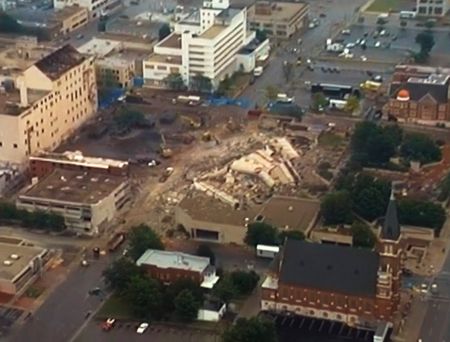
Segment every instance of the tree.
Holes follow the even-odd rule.
[[[188,289],[184,289],[178,294],[174,300],[174,304],[175,310],[174,312],[177,319],[183,322],[192,322],[197,318],[198,312],[202,304],[198,302],[193,295]]]
[[[215,255],[209,245],[205,244],[200,244],[197,249],[196,254],[196,255],[206,257],[208,257],[212,265],[215,265]]]
[[[234,298],[237,292],[233,282],[231,278],[228,274],[224,274],[219,281],[214,287],[212,291],[213,295],[221,300],[226,303],[229,303],[232,298]]]
[[[420,133],[410,133],[405,136],[404,141],[400,149],[401,155],[407,159],[411,161],[418,161],[423,164],[439,161],[442,157],[442,153],[440,149],[437,145],[432,139],[425,135]]]
[[[426,27],[427,31],[431,31],[433,27],[434,28],[435,26],[435,21],[433,20],[427,20],[424,25]]]
[[[258,29],[257,31],[256,29],[256,38],[259,42],[263,42],[264,41],[268,38],[268,35],[266,30],[262,30]]]
[[[103,272],[103,276],[105,279],[105,283],[114,290],[120,295],[124,294],[128,287],[128,285],[131,279],[136,276],[142,276],[143,272],[133,261],[127,258],[122,257],[122,258],[116,260],[107,268]]]
[[[289,82],[291,79],[293,75],[293,63],[286,61],[284,61],[282,65],[282,69],[284,77],[286,82]]]
[[[131,228],[129,235],[129,256],[134,260],[136,260],[148,249],[164,250],[164,246],[158,235],[148,226],[144,224],[139,225]]]
[[[135,314],[142,318],[147,318],[158,319],[162,316],[163,298],[161,287],[157,280],[146,277],[138,276],[133,276],[129,282],[126,291],[126,296]]]
[[[161,41],[165,38],[171,34],[171,30],[169,24],[164,23],[161,27],[160,27],[158,32],[159,40],[160,41]]]
[[[165,85],[170,89],[176,91],[180,91],[185,89],[186,87],[182,78],[181,74],[177,73],[170,73],[164,80]]]
[[[352,204],[351,199],[347,191],[337,191],[339,192],[330,193],[325,196],[322,201],[321,206],[321,212],[324,219],[325,224],[332,225],[350,223],[352,219]]]
[[[400,22],[401,29],[404,30],[406,29],[407,25],[407,21],[403,20]]]
[[[233,271],[230,275],[234,288],[239,295],[249,295],[253,291],[257,284],[259,280],[259,276],[256,272],[252,271],[248,272],[242,271]]]
[[[272,101],[276,99],[279,93],[279,89],[276,87],[272,85],[268,85],[265,89],[265,97],[266,97],[268,101]]]
[[[278,240],[278,232],[277,228],[269,224],[262,222],[254,222],[250,224],[249,223],[245,239],[246,244],[253,246],[260,244],[271,245],[277,245],[279,241]]]
[[[422,62],[426,61],[428,58],[431,51],[435,44],[435,40],[433,35],[432,32],[428,31],[424,31],[417,34],[417,35],[415,39],[416,43],[420,45],[420,53],[416,54],[415,58]]]
[[[279,241],[282,243],[286,238],[294,240],[305,240],[305,235],[302,231],[294,230],[286,230],[288,231],[284,231],[280,232],[279,237]]]
[[[350,112],[348,113],[353,113],[358,110],[359,110],[360,106],[360,103],[359,98],[353,95],[348,98],[346,103],[345,106],[345,111]]]
[[[358,247],[369,248],[373,248],[376,242],[376,237],[371,228],[362,222],[354,221],[351,227],[351,229],[353,240],[353,246]]]
[[[212,84],[211,79],[200,74],[197,74],[191,78],[191,86],[192,90],[204,93],[208,93],[212,91]]]
[[[328,105],[328,101],[323,93],[319,92],[312,95],[313,104],[312,106],[314,110],[319,111],[321,108],[322,110]]]
[[[398,208],[399,220],[401,224],[433,228],[438,234],[446,219],[446,214],[445,210],[441,205],[426,201],[421,201],[410,199],[404,199],[399,202]]]
[[[268,320],[263,319],[258,317],[253,317],[248,319],[244,318],[239,318],[236,323],[227,329],[224,333],[222,337],[222,342],[248,342],[252,341],[265,342],[277,342],[277,337],[275,327],[273,322]]]

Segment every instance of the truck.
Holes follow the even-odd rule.
[[[257,66],[253,71],[253,75],[256,77],[258,77],[262,75],[264,68],[261,66]]]
[[[278,246],[266,245],[258,244],[256,247],[256,255],[257,257],[273,259],[279,253],[280,247]]]
[[[110,240],[108,241],[107,245],[109,252],[113,252],[117,250],[121,244],[125,241],[125,237],[126,237],[124,232],[119,232],[115,234],[114,234]]]

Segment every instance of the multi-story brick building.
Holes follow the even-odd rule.
[[[402,65],[396,68],[389,90],[389,99],[387,107],[388,114],[396,118],[400,121],[405,121],[432,124],[450,122],[450,69],[443,69],[426,67]]]
[[[151,277],[159,280],[165,284],[169,284],[179,279],[190,279],[196,282],[203,288],[212,288],[219,278],[215,272],[215,267],[210,264],[210,258],[197,256],[180,252],[155,250],[149,249],[137,260],[136,264],[144,268],[145,270]]]
[[[70,45],[66,45],[43,58],[27,69],[15,80],[15,84],[4,88],[0,93],[0,161],[8,162],[16,164],[23,164],[29,155],[43,151],[52,151],[97,111],[97,90],[93,58],[86,58]]]
[[[403,251],[400,241],[400,229],[398,221],[395,200],[391,198],[385,219],[375,251],[354,248],[336,245],[318,244],[292,240],[287,240],[277,261],[275,271],[266,278],[262,285],[262,310],[289,312],[300,315],[342,322],[350,325],[363,326],[375,326],[381,321],[390,321],[399,304],[400,277]]]

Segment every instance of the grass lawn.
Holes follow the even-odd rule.
[[[376,0],[367,8],[366,12],[379,12],[386,13],[391,11],[392,10],[398,10],[400,6],[401,1],[397,0]]]
[[[323,147],[338,147],[344,143],[344,139],[342,136],[335,134],[331,132],[326,132],[322,134],[321,134],[319,138],[319,145]]]
[[[104,319],[109,317],[113,317],[117,319],[128,320],[132,320],[136,318],[126,300],[114,295],[106,301],[98,312],[96,316],[97,318]]]

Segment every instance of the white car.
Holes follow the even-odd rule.
[[[143,334],[147,329],[149,325],[149,323],[144,322],[140,324],[136,331],[139,334]]]
[[[349,43],[344,46],[348,49],[354,48],[356,45],[355,43]]]
[[[362,61],[367,61],[367,57],[363,55],[360,57]]]
[[[340,32],[344,35],[350,35],[351,33],[352,32],[348,29],[345,29]]]
[[[380,41],[377,41],[374,46],[377,48],[381,46],[381,45]]]
[[[362,39],[359,44],[360,45],[362,46],[366,44],[366,40]]]

